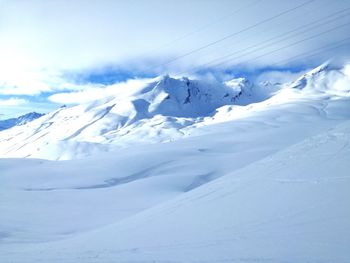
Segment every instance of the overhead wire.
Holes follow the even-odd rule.
[[[277,52],[290,47],[297,45],[304,42],[318,37],[334,31],[344,27],[350,25],[350,21],[346,23],[342,24],[322,32],[316,34],[306,38],[300,40],[287,45],[283,46],[279,48],[265,53],[256,57],[249,59],[238,64],[244,64],[258,59],[266,56]]]
[[[211,42],[207,44],[192,50],[184,54],[178,56],[160,65],[162,67],[163,67],[172,63],[180,59],[188,56],[204,49],[217,44],[228,39],[247,31],[262,25],[274,20],[282,16],[292,12],[309,4],[310,4],[316,0],[309,0],[305,2],[303,2],[303,3],[283,11],[268,18],[262,20],[252,25],[230,34],[217,40]]]
[[[219,65],[223,64],[227,61],[232,61],[233,59],[237,59],[244,56],[251,54],[271,46],[272,45],[280,43],[284,41],[292,38],[301,34],[303,34],[321,26],[322,25],[338,20],[350,15],[346,12],[350,11],[350,7],[345,9],[344,9],[331,14],[331,15],[326,16],[308,23],[308,24],[300,26],[291,30],[258,43],[233,52],[210,61],[201,65],[202,67],[205,66],[215,65],[216,62],[220,62],[222,60]],[[240,55],[233,58],[227,59],[232,56],[243,52],[245,52]],[[329,19],[329,18],[342,13],[346,13],[336,17]],[[291,36],[285,37],[285,36],[292,34]],[[322,23],[317,24],[321,21]],[[315,24],[315,26],[310,26]]]
[[[300,58],[306,58],[321,54],[322,53],[326,51],[331,50],[344,46],[349,45],[350,47],[350,37],[348,37],[341,40],[331,44],[322,46],[322,47],[305,52],[300,53],[291,57],[287,59],[284,59],[269,65],[269,67],[275,67],[279,65],[283,65],[296,61]]]
[[[321,32],[308,37],[297,41],[292,43],[262,54],[258,56],[239,63],[240,64],[237,65],[246,63],[257,59],[268,55],[298,44],[309,40],[323,35],[336,30],[343,27],[347,26],[350,22],[349,22],[333,27],[328,30],[324,31]],[[189,71],[189,70],[178,73],[175,75],[179,75],[189,73],[193,73],[204,68],[206,66],[211,65],[213,61],[217,61],[219,59],[215,59],[213,60],[208,62],[199,66],[198,66],[194,69]],[[215,64],[211,66],[218,67],[232,61],[236,60],[238,57],[233,58],[235,59],[228,59],[216,64]],[[348,12],[350,9],[350,7],[339,11],[338,11],[326,17],[328,18],[340,13]],[[341,18],[348,16],[350,14],[344,14],[342,15],[334,18],[329,21],[325,21],[322,25]],[[313,27],[306,30],[302,31],[302,33],[308,32],[309,31],[315,27]],[[276,37],[270,39],[270,40],[281,37],[283,34]],[[316,21],[320,21],[325,18],[321,18]],[[275,41],[274,45],[275,44],[282,41]],[[288,33],[289,33],[296,30],[292,29],[294,30],[288,31]],[[261,44],[261,43],[254,45],[254,47]],[[246,55],[249,53],[253,53],[253,52],[249,52],[244,55]],[[303,26],[297,28],[301,29]],[[294,36],[300,34],[298,33],[299,34],[294,34]],[[314,24],[315,21],[310,24]],[[243,50],[248,50],[249,48],[245,49]],[[286,40],[286,37],[285,39],[282,40]],[[319,26],[321,25],[316,25]],[[253,51],[255,52],[256,50]]]
[[[166,48],[175,44],[176,43],[192,36],[199,33],[212,26],[218,24],[222,21],[237,14],[242,11],[257,4],[263,0],[255,0],[245,5],[226,15],[221,17],[210,23],[208,23],[192,31],[185,34],[166,43],[150,51],[143,55],[148,55],[160,50]]]

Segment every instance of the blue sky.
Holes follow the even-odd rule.
[[[212,74],[216,79],[245,76],[257,80],[271,79],[276,81],[287,80],[330,59],[339,64],[346,62],[349,55],[350,17],[350,2],[345,0],[297,0],[293,1],[261,0],[240,1],[230,0],[181,0],[177,1],[147,0],[114,1],[110,0],[92,1],[78,0],[74,1],[62,0],[42,1],[0,0],[0,118],[12,117],[30,111],[48,112],[65,103],[64,95],[69,96],[69,92],[83,92],[93,88],[104,88],[114,83],[133,78],[153,77],[162,74],[196,76]],[[54,101],[50,98],[56,94],[60,94]]]

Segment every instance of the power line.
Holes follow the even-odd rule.
[[[226,48],[231,51],[235,50],[232,48],[241,48],[245,46],[247,42],[244,41],[251,41],[248,43],[254,43],[255,39],[256,39],[257,35],[269,36],[274,33],[275,33],[275,29],[276,27],[272,25],[273,26],[265,27],[264,26],[264,30],[257,31],[253,31],[252,34],[245,34],[241,35],[238,39],[238,37],[232,41],[225,41],[228,43],[221,43],[220,45],[220,49]],[[283,17],[283,27],[280,28],[287,28],[287,27],[291,21],[292,22],[294,26],[294,22],[309,16],[310,11],[307,9],[303,9],[305,10],[299,10],[299,12],[294,14],[292,15],[294,16],[287,16]],[[313,11],[316,14],[318,10],[321,6],[321,9],[333,3],[323,2],[319,2],[314,6]],[[214,56],[216,54],[214,50],[210,51]],[[308,24],[304,25],[308,27]]]
[[[349,22],[338,26],[334,27],[329,30],[323,31],[320,33],[293,43],[288,45],[286,45],[277,50],[274,50],[263,54],[262,56],[265,56],[271,53],[273,53],[279,51],[280,49],[284,49],[290,46],[293,46],[300,43],[319,36],[335,30],[341,27],[343,27],[350,23]],[[236,59],[242,56],[237,56],[239,57],[235,57],[232,59],[224,60],[224,61],[220,63],[215,64],[213,65],[217,67],[224,64]],[[217,61],[219,59],[215,59],[213,60],[200,66],[196,66],[197,70],[199,70],[203,68],[205,66],[213,64],[213,62]],[[342,14],[344,15],[325,21],[325,22],[318,25],[317,26],[342,18],[348,15],[349,14]],[[350,7],[340,11],[336,12],[330,15],[331,16],[326,16],[326,18],[331,17],[337,14],[347,12],[350,8]],[[189,72],[190,71],[184,71],[176,74],[179,75],[184,74]],[[301,32],[302,33],[309,31],[315,27],[315,26]],[[286,34],[283,34],[276,37],[269,39],[270,40],[277,38],[279,38]],[[244,55],[258,51],[256,49],[250,52],[246,52]],[[318,19],[318,20],[311,23],[312,24],[321,20],[326,19],[324,18],[320,19]],[[253,46],[255,47],[261,44],[266,42],[261,42]],[[275,44],[282,41],[281,40],[273,42],[273,44]],[[296,29],[289,31],[288,34],[293,31],[293,33]],[[196,71],[196,69],[192,70],[191,69],[191,73]],[[289,36],[288,38],[281,39],[283,40],[283,41],[290,38]],[[256,59],[260,57],[259,55],[258,57],[252,58]],[[297,28],[300,28],[298,29],[305,27],[303,26]],[[245,51],[246,49],[244,49],[240,51]],[[294,34],[294,36],[300,34],[298,33],[299,34]],[[250,49],[248,48],[247,48],[248,51]],[[252,60],[252,59],[248,60],[248,61]],[[242,64],[244,63],[239,63]]]
[[[245,28],[241,30],[235,32],[217,40],[209,43],[205,45],[190,51],[182,55],[178,56],[167,62],[162,64],[161,66],[165,66],[184,57],[188,56],[197,52],[204,49],[226,40],[244,32],[245,32],[273,20],[287,14],[314,2],[316,0],[309,0],[299,5],[281,12],[277,14]]]
[[[347,23],[334,27],[330,29],[311,36],[312,37],[305,38],[301,40],[291,43],[293,44],[286,45],[274,50],[268,52],[253,58],[247,60],[240,63],[241,64],[247,63],[248,62],[253,61],[260,58],[265,56],[279,51],[286,48],[296,45],[309,40],[320,36],[330,32],[336,30],[349,24],[350,24],[350,22],[347,22]],[[215,66],[219,66],[226,63],[231,61],[232,60],[228,60],[221,63],[215,65]]]
[[[240,63],[241,64],[253,61],[263,57],[277,52],[286,48],[288,48],[304,42],[315,38],[333,31],[346,26],[350,24],[350,22],[348,22],[341,25],[337,26],[325,31],[319,33],[309,37],[292,43],[293,44],[286,45],[277,49],[271,51],[261,55],[245,61]]]
[[[311,50],[313,51],[304,52],[290,58],[281,60],[270,65],[272,67],[296,61],[300,58],[312,57],[313,56],[323,53],[324,51],[331,50],[341,47],[341,46],[350,45],[350,42],[346,42],[346,41],[350,41],[350,37],[343,39],[336,43],[332,43],[331,45],[326,45],[316,49]]]
[[[262,1],[263,0],[255,0],[257,1],[253,1],[246,5],[232,12],[227,15],[221,17],[214,21],[214,22],[206,24],[198,28],[191,32],[187,33],[160,46],[148,52],[149,53],[154,53],[154,52],[173,45],[174,44],[191,36],[203,31],[204,30],[214,25],[218,24],[222,21],[244,10],[249,7],[253,6]]]
[[[350,10],[350,7],[334,13],[330,15],[316,20],[306,25],[300,26],[292,30],[288,31],[284,33],[268,39],[255,44],[248,47],[218,58],[208,62],[201,66],[206,66],[214,64],[218,61],[224,59],[226,60],[216,65],[220,65],[232,60],[245,56],[270,46],[284,41],[298,35],[302,34],[320,26],[335,21],[349,15],[347,13],[329,20],[323,21],[338,14],[346,12]],[[289,37],[285,37],[277,41],[271,42],[273,40],[278,39],[286,35],[289,35],[294,32],[298,32],[298,33],[293,34]],[[226,59],[236,54],[243,53],[241,52],[247,51],[239,56],[235,56],[233,59]],[[314,24],[317,24],[314,26],[306,29],[304,28]],[[319,24],[317,23],[321,21],[323,22]],[[300,29],[305,29],[299,32]],[[256,49],[249,50],[253,48]]]

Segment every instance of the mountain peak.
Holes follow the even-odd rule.
[[[304,95],[321,96],[348,97],[350,94],[350,80],[349,75],[345,74],[346,66],[342,68],[331,67],[331,65],[327,62],[306,73],[295,81],[290,84],[290,88],[305,91]]]
[[[309,71],[300,77],[296,80],[292,82],[290,87],[297,89],[303,89],[307,87],[307,85],[311,80],[316,78],[322,74],[324,74],[330,69],[329,62],[325,62],[319,66]]]
[[[307,76],[313,76],[320,73],[330,69],[330,64],[327,60],[327,62],[325,62],[319,66],[306,73]]]

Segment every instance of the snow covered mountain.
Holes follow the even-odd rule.
[[[40,144],[42,156],[74,160],[54,161],[35,159],[0,159],[0,259],[1,263],[64,262],[104,263],[115,262],[129,263],[172,262],[180,263],[265,262],[281,263],[310,262],[349,262],[348,245],[350,241],[349,171],[350,153],[350,66],[337,69],[323,65],[292,82],[274,87],[265,92],[243,80],[235,80],[223,85],[224,92],[210,91],[209,86],[194,82],[188,85],[186,79],[158,79],[132,91],[124,101],[117,95],[86,105],[60,109],[28,124],[1,132],[0,150],[11,145],[11,154],[27,154],[22,149],[35,152],[42,138],[47,138]],[[138,142],[160,137],[159,142],[177,134],[181,139],[164,143],[143,144]],[[47,150],[56,137],[60,138],[61,152]],[[76,159],[78,150],[91,150],[88,158]],[[126,148],[116,147],[119,140],[135,140]],[[182,91],[167,90],[169,82],[178,84]],[[186,104],[206,105],[203,100],[213,107],[211,111]]]
[[[0,131],[3,130],[11,128],[15,126],[18,126],[23,125],[40,117],[44,115],[44,114],[39,113],[35,112],[32,112],[25,114],[18,117],[4,120],[0,120]]]
[[[220,121],[225,121],[235,118],[240,118],[259,109],[269,109],[274,105],[293,102],[299,100],[319,100],[323,102],[328,100],[338,98],[346,98],[350,95],[348,86],[349,78],[348,65],[341,69],[334,69],[325,64],[309,72],[293,82],[284,84],[272,85],[255,85],[243,78],[233,79],[224,83],[213,83],[206,81],[183,78],[177,79],[166,76],[153,79],[147,79],[136,85],[130,85],[128,89],[116,87],[109,96],[93,102],[72,107],[63,107],[32,122],[0,133],[0,157],[27,157],[58,160],[80,158],[98,152],[111,150],[117,147],[126,147],[137,144],[173,141],[196,132],[197,127]],[[319,111],[325,110],[317,107]]]
[[[160,142],[172,140],[186,135],[185,128],[201,121],[205,117],[213,115],[218,108],[225,105],[237,104],[242,105],[260,101],[270,96],[271,91],[268,89],[264,90],[242,78],[232,80],[223,84],[206,82],[198,80],[191,80],[187,78],[175,79],[168,76],[144,81],[142,85],[132,87],[127,91],[116,88],[113,94],[105,98],[86,104],[68,108],[63,107],[32,122],[22,127],[19,127],[0,133],[0,157],[29,157],[53,159],[70,159],[88,155],[95,151],[106,150],[112,145],[124,146],[136,143]]]

